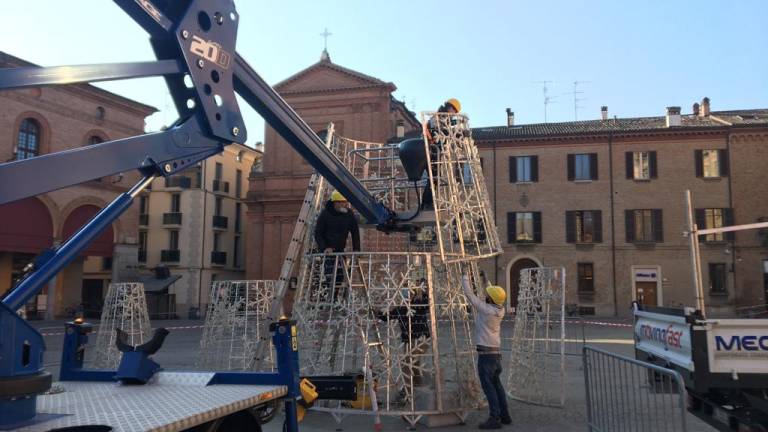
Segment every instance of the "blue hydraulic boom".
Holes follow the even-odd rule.
[[[149,34],[157,61],[113,64],[23,68],[0,70],[0,90],[94,82],[155,76],[164,77],[180,118],[166,130],[12,162],[0,164],[0,204],[6,203],[102,177],[137,169],[143,177],[131,190],[120,195],[60,246],[45,251],[36,258],[20,281],[0,302],[0,427],[34,417],[36,396],[50,387],[51,377],[42,370],[43,339],[16,312],[45,286],[51,278],[82,252],[92,240],[115,221],[131,204],[134,198],[157,177],[172,175],[220,152],[231,142],[246,143],[247,131],[235,97],[236,92],[251,106],[334,187],[341,192],[368,222],[386,231],[404,229],[398,216],[374,198],[308,126],[235,50],[239,16],[232,0],[113,0]],[[259,382],[255,377],[247,382]]]

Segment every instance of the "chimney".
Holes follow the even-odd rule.
[[[708,97],[704,97],[701,104],[701,115],[707,118],[710,114],[710,100]]]
[[[608,118],[608,107],[606,106],[601,106],[601,119],[603,120],[607,120]]]
[[[507,120],[507,126],[510,127],[514,126],[514,113],[510,108],[506,108]]]
[[[677,126],[681,126],[681,108],[678,106],[670,106],[672,107],[667,107],[666,122],[667,127]]]
[[[699,103],[694,103],[693,106],[692,111],[694,116],[699,116],[700,112],[700,107]]]
[[[404,122],[403,120],[398,120],[396,124],[396,137],[399,138],[404,138],[405,133]]]

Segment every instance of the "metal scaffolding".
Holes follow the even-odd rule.
[[[254,280],[252,281],[216,281],[212,285],[200,346],[200,354],[199,367],[206,370],[251,370],[252,361],[256,354],[257,344],[264,328],[263,323],[274,295],[276,280]],[[268,350],[267,361],[260,366],[269,370],[272,366],[272,350]]]
[[[563,407],[565,403],[565,334],[565,270],[562,266],[555,268],[529,268],[521,271],[519,295],[508,367],[505,368],[507,372],[507,391],[512,398],[528,403],[558,407]]]
[[[115,329],[122,329],[127,335],[126,343],[133,346],[140,345],[150,338],[151,329],[143,283],[111,283],[108,288],[97,336],[95,355],[93,361],[94,367],[108,369],[116,369],[121,359],[121,354],[118,350],[115,343],[116,339]]]
[[[414,214],[426,189],[431,188],[435,211],[423,211],[419,220],[421,232],[385,234],[366,225],[361,230],[362,252],[319,254],[312,238],[307,238],[303,260],[301,264],[293,316],[299,322],[302,373],[308,375],[358,374],[363,386],[357,401],[316,404],[314,409],[332,413],[337,420],[352,414],[401,416],[413,426],[423,418],[430,424],[459,423],[483,402],[476,376],[476,362],[467,300],[461,291],[461,268],[473,274],[472,281],[480,281],[477,262],[500,253],[501,248],[480,166],[479,156],[472,140],[466,116],[431,113],[432,129],[437,128],[434,141],[425,141],[425,148],[430,157],[425,177],[415,184],[409,180],[399,159],[397,145],[364,142],[333,135],[330,148],[370,192],[390,208],[402,215]],[[324,183],[316,192],[326,200],[332,191]],[[312,233],[317,214],[306,219]]]

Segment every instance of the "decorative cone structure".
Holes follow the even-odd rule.
[[[460,275],[469,272],[477,290],[481,290],[477,262],[500,253],[501,247],[478,157],[465,116],[429,113],[430,129],[436,131],[434,142],[424,142],[429,164],[422,180],[410,181],[399,159],[397,146],[357,141],[335,136],[330,143],[333,151],[367,188],[390,208],[422,227],[419,232],[383,234],[371,226],[361,226],[362,252],[319,254],[311,238],[307,238],[292,317],[299,322],[300,358],[303,375],[327,375],[354,374],[360,376],[357,401],[316,404],[314,409],[333,413],[336,419],[352,414],[401,416],[414,426],[422,418],[432,425],[459,423],[483,401],[476,375],[475,347],[472,339],[468,303],[461,290]],[[430,190],[434,209],[415,214],[420,203]],[[317,192],[327,199],[332,191],[323,184]],[[317,213],[307,220],[312,233]]]
[[[264,327],[263,322],[275,290],[275,280],[256,280],[254,281],[217,281],[212,284],[201,342],[201,354],[199,365],[203,370],[251,370],[256,352],[256,345],[260,338],[260,333]],[[261,364],[262,368],[271,368],[273,363],[269,361]],[[268,350],[267,354],[270,361],[273,350]]]
[[[111,283],[108,288],[97,336],[95,354],[93,361],[94,367],[106,369],[116,369],[121,359],[121,354],[118,350],[115,343],[116,339],[115,329],[122,329],[127,335],[127,343],[132,346],[138,346],[151,338],[151,329],[143,283]]]

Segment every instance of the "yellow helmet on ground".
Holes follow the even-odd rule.
[[[502,287],[495,285],[488,285],[486,288],[486,293],[496,305],[503,305],[506,299],[506,291]]]
[[[451,105],[455,108],[457,112],[460,112],[461,110],[461,104],[458,99],[454,98],[451,98],[446,101],[446,104],[450,104]]]
[[[348,201],[341,193],[337,191],[333,191],[331,195],[331,201],[334,202],[346,202]]]

